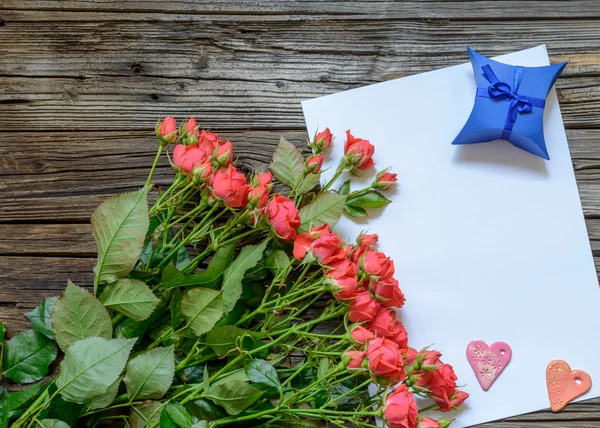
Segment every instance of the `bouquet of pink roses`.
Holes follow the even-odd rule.
[[[424,410],[448,411],[460,405],[469,395],[456,389],[456,376],[451,366],[441,362],[439,351],[411,349],[405,328],[395,315],[406,302],[396,279],[393,261],[377,249],[377,235],[361,234],[354,245],[343,241],[331,228],[343,214],[364,217],[369,209],[383,207],[390,202],[381,192],[394,185],[397,175],[381,170],[369,187],[351,192],[350,179],[331,191],[343,174],[353,175],[374,167],[372,144],[347,132],[344,155],[330,181],[319,186],[324,153],[332,147],[332,134],[326,128],[309,143],[312,153],[306,160],[295,146],[281,138],[269,170],[248,178],[235,168],[232,143],[197,127],[195,119],[190,119],[179,128],[170,116],[156,125],[159,148],[145,188],[103,202],[92,216],[93,235],[99,250],[92,293],[69,282],[61,296],[49,298],[27,315],[33,328],[2,343],[2,372],[12,382],[33,384],[23,391],[0,393],[0,426],[93,427],[109,424],[133,427],[280,427],[300,424],[375,427],[378,416],[391,428],[430,428],[450,426],[451,419],[424,417],[417,409],[416,396],[431,400]],[[172,143],[172,164],[177,174],[170,188],[159,191],[150,210],[147,200],[158,159]],[[60,349],[64,354],[58,375],[46,383],[42,380]],[[273,176],[279,182],[278,193],[273,193]]]

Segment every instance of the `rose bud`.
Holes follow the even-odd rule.
[[[193,181],[195,185],[197,185],[208,180],[212,173],[212,163],[208,159],[204,159],[204,160],[201,164],[197,165],[192,169]]]
[[[375,338],[374,334],[372,332],[361,326],[357,326],[352,329],[351,334],[352,339],[361,344],[365,344]]]
[[[320,172],[324,161],[324,157],[322,154],[318,154],[307,159],[306,163],[305,172],[307,173],[311,173],[316,174]]]
[[[230,165],[233,159],[233,154],[232,143],[229,141],[225,142],[218,142],[216,149],[215,147],[214,157],[215,161],[221,166],[225,166]]]
[[[383,412],[386,424],[390,428],[413,428],[417,427],[417,422],[418,414],[417,405],[413,395],[409,390],[406,385],[402,384],[396,388],[393,392],[386,397],[385,404]]]
[[[368,291],[363,291],[357,293],[349,308],[349,319],[353,322],[365,322],[373,320],[377,313],[381,305],[376,300],[371,297],[371,293]]]
[[[202,163],[206,158],[204,152],[195,145],[184,146],[183,144],[178,144],[173,151],[173,162],[177,168],[178,168],[184,173],[190,175],[194,167]]]
[[[255,186],[269,186],[269,190],[273,187],[272,178],[272,173],[269,171],[263,171],[252,178],[252,185]]]
[[[346,131],[347,139],[344,148],[345,162],[354,169],[365,170],[373,167],[375,162],[371,159],[375,150],[373,145],[368,142],[370,141],[359,138],[355,138],[349,131]]]
[[[157,123],[155,130],[156,134],[159,139],[163,142],[167,144],[176,142],[178,137],[177,132],[177,127],[176,120],[171,116],[166,116],[161,123]]]
[[[346,351],[343,357],[343,362],[345,362],[348,369],[360,369],[366,355],[366,352],[362,351],[350,350]]]
[[[463,391],[455,390],[450,399],[451,406],[455,408],[460,406],[469,396],[469,394]]]
[[[249,203],[252,207],[256,207],[260,209],[265,208],[269,200],[269,187],[266,185],[259,185],[251,189],[250,190],[248,195]]]
[[[227,168],[217,170],[210,180],[210,186],[213,190],[215,197],[222,200],[227,205],[233,208],[238,208],[246,205],[248,201],[248,193],[249,187],[246,181],[244,174],[238,172],[234,166],[231,165]]]
[[[368,234],[362,233],[358,236],[357,241],[358,246],[374,247],[377,245],[378,241],[378,235],[376,234]]]
[[[185,142],[187,146],[191,144],[198,145],[198,138],[199,134],[197,126],[196,119],[191,117],[188,121],[183,124],[179,131],[180,135],[184,135],[186,139]]]
[[[316,135],[312,144],[309,145],[309,147],[313,148],[314,152],[317,154],[324,150],[328,149],[332,146],[333,136],[329,128],[327,128]]]
[[[372,187],[377,189],[386,190],[388,189],[397,182],[397,174],[387,172],[387,169],[378,173],[373,183],[372,182]]]
[[[298,211],[294,202],[279,194],[276,194],[267,205],[267,220],[274,232],[282,239],[286,241],[291,241],[295,239],[297,235],[296,230],[301,224]]]
[[[378,376],[384,377],[388,379],[393,383],[406,378],[404,370],[402,355],[401,351],[397,344],[385,338],[377,337],[368,344],[367,349],[367,356],[369,360],[368,364],[371,372]]]
[[[423,418],[425,419],[421,419],[417,425],[417,428],[439,428],[442,426],[436,420],[429,418]]]

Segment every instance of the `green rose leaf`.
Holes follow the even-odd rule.
[[[56,419],[43,419],[38,421],[36,426],[40,428],[70,428],[68,424],[60,420]]]
[[[347,195],[350,191],[350,186],[351,180],[347,180],[342,184],[338,190],[338,194],[343,195]]]
[[[208,428],[209,426],[207,421],[203,420],[201,421],[199,421],[191,426],[191,428]]]
[[[65,356],[60,366],[62,371],[56,380],[56,385],[62,397],[67,401],[79,403],[86,403],[105,393],[118,378],[124,368],[130,353],[135,343],[135,339],[113,339],[109,340],[98,337],[91,337],[75,343],[65,351]]]
[[[31,311],[24,314],[30,321],[34,330],[46,336],[51,339],[56,339],[52,327],[52,315],[58,296],[46,298],[43,303]]]
[[[181,312],[181,304],[183,296],[182,292],[178,289],[176,289],[173,294],[170,305],[171,321],[171,325],[175,331],[183,321],[183,316]]]
[[[37,381],[47,375],[49,366],[57,356],[57,348],[56,343],[42,334],[32,330],[27,330],[17,335],[7,342],[5,346],[4,375],[10,379],[17,383],[29,383]]]
[[[111,283],[128,274],[134,261],[141,251],[149,224],[147,201],[148,186],[138,191],[119,195],[106,200],[96,209],[91,218],[92,232],[98,251],[98,261],[94,268],[95,278],[95,292],[99,283]]]
[[[82,405],[75,403],[65,401],[62,397],[58,396],[53,399],[52,404],[38,415],[37,419],[57,419],[66,423],[70,426],[77,426],[77,423],[84,409]],[[50,385],[48,390],[49,396],[55,393],[57,390],[54,385]]]
[[[88,410],[102,409],[110,405],[115,399],[118,393],[119,387],[122,379],[118,378],[104,393],[91,400],[88,406]]]
[[[223,295],[219,291],[203,288],[195,288],[187,291],[183,296],[181,304],[181,311],[188,325],[195,334],[199,336],[211,330],[219,319],[223,314]]]
[[[173,402],[167,405],[164,411],[168,414],[169,418],[174,422],[176,426],[183,428],[190,428],[193,422],[192,418],[183,405]]]
[[[223,297],[224,313],[228,313],[234,306],[240,297],[242,292],[242,280],[247,270],[253,268],[262,259],[262,255],[269,241],[264,239],[260,244],[245,246],[241,251],[237,258],[228,266],[223,275],[223,285],[222,283]]]
[[[210,261],[206,270],[187,276],[185,280],[181,285],[188,287],[198,287],[213,288],[219,283],[226,269],[232,263],[235,253],[235,242],[231,242],[218,249]]]
[[[90,337],[102,337],[107,339],[112,337],[112,323],[109,314],[101,302],[83,288],[77,286],[69,280],[66,289],[58,299],[55,306],[52,317],[52,327],[58,344],[64,353],[74,342]]]
[[[377,191],[371,190],[365,194],[349,197],[346,203],[354,207],[367,208],[380,208],[385,206],[391,202],[391,201]]]
[[[121,279],[105,287],[100,298],[105,307],[113,309],[136,321],[143,321],[151,315],[159,302],[159,300],[144,282],[134,279]]]
[[[281,137],[280,141],[275,152],[271,163],[269,167],[273,175],[282,183],[293,188],[303,175],[305,166],[303,157],[299,150],[292,144],[288,142],[285,138]]]
[[[280,272],[289,267],[290,263],[290,259],[283,250],[276,250],[266,258],[265,263],[265,267],[269,269],[275,276]]]
[[[146,400],[136,406],[131,408],[129,422],[131,428],[147,428],[151,423],[159,420],[161,414],[156,410],[163,405],[159,402],[150,400]]]
[[[251,382],[253,382],[260,389],[274,388],[280,391],[281,385],[276,370],[271,364],[264,360],[258,359],[253,360],[246,360],[244,366],[245,372]]]
[[[41,388],[41,384],[37,383],[30,386],[26,389],[22,391],[11,392],[3,396],[0,400],[0,409],[6,410],[7,412],[11,412],[18,409],[23,406],[35,397],[40,392]]]
[[[368,213],[367,212],[364,208],[354,206],[346,204],[344,208],[344,212],[346,212],[349,216],[357,218],[367,217]]]
[[[157,399],[162,398],[172,383],[175,371],[174,352],[174,346],[164,348],[155,348],[142,353],[129,361],[124,379],[127,390],[128,397],[130,401],[142,399]]]
[[[185,407],[191,415],[201,421],[213,421],[221,419],[226,417],[226,413],[218,406],[217,406],[211,401],[203,399],[197,399],[190,402],[186,403]]]
[[[164,288],[170,288],[178,286],[185,281],[185,275],[180,271],[177,268],[174,264],[170,263],[163,270],[161,276],[161,282]]]
[[[337,223],[345,206],[346,196],[331,192],[324,192],[319,195],[312,203],[303,207],[299,213],[301,221],[301,225],[298,230],[300,232],[306,232],[312,228],[327,224],[332,227]]]
[[[320,181],[321,173],[315,174],[309,174],[303,179],[302,183],[298,186],[297,191],[300,194],[306,194],[312,190],[318,185]]]
[[[255,333],[233,326],[221,326],[213,329],[206,335],[204,344],[208,346],[220,357],[221,357],[227,354],[232,350],[236,348],[237,340],[245,334],[252,335]]]
[[[231,380],[223,383],[215,383],[210,389],[206,398],[210,399],[218,405],[222,406],[230,415],[237,415],[252,405],[264,392],[253,387],[246,382],[241,380]]]
[[[162,428],[178,428],[178,425],[176,425],[167,412],[166,409],[163,409],[160,414],[159,423],[159,427]]]

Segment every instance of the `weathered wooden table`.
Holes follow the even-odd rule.
[[[0,320],[7,324],[10,336],[29,326],[22,314],[46,297],[60,293],[68,278],[83,286],[91,285],[95,251],[88,221],[98,201],[110,195],[142,186],[155,153],[154,123],[159,115],[196,116],[202,126],[217,130],[235,142],[240,165],[247,171],[266,166],[280,134],[301,146],[305,140],[300,100],[464,62],[466,44],[490,56],[546,43],[553,61],[570,61],[557,86],[593,250],[600,256],[600,2],[596,0],[548,1],[375,1],[347,2],[310,0],[298,1],[101,0],[0,0]],[[511,427],[600,427],[600,399],[571,405],[557,415],[546,411],[484,426],[492,428]],[[158,168],[158,182],[164,184],[172,174],[165,162]],[[526,379],[514,388],[528,388]],[[597,332],[590,332],[590,340],[596,340]]]

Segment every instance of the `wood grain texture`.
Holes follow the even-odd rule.
[[[305,150],[305,134],[300,100],[466,62],[466,43],[491,56],[546,43],[552,61],[570,61],[557,87],[582,203],[598,272],[600,263],[600,2],[594,0],[460,1],[454,0],[373,1],[175,0],[76,0],[0,0],[0,320],[7,323],[10,336],[30,326],[23,314],[48,296],[60,294],[68,278],[82,286],[91,286],[95,252],[88,219],[99,202],[110,195],[139,188],[144,182],[156,148],[152,129],[158,115],[197,116],[202,125],[216,130],[235,143],[236,156],[243,172],[265,168],[281,134]],[[481,426],[487,428],[588,428],[600,426],[600,399],[569,405],[561,413],[539,412]],[[164,158],[154,178],[158,187],[168,184],[173,173]]]

